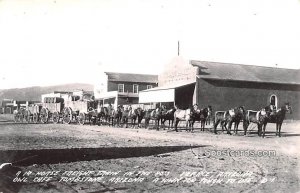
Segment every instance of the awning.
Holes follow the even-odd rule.
[[[101,93],[96,99],[100,100],[112,98],[121,97],[130,97],[128,98],[134,97],[138,97],[138,94],[136,93],[129,93],[125,92],[121,93],[123,92],[114,91],[110,91],[110,92]]]
[[[183,83],[171,84],[165,86],[152,88],[153,89],[144,90],[139,92],[139,103],[144,103],[163,102],[174,102],[175,100],[175,89],[178,88],[192,84],[195,84],[195,81],[191,82],[187,82]]]

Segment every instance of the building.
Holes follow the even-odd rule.
[[[181,57],[176,57],[170,64],[166,65],[163,73],[159,75],[159,84],[157,88],[147,90],[140,92],[140,103],[150,102],[169,104],[167,105],[176,104],[180,108],[186,108],[196,103],[201,107],[206,107],[210,104],[214,111],[221,111],[242,105],[249,110],[258,110],[270,104],[270,103],[279,108],[287,102],[289,102],[293,109],[293,114],[287,114],[287,119],[300,119],[300,70],[268,67],[225,63],[216,62],[198,61],[193,60],[188,62]]]
[[[1,115],[2,114],[12,114],[14,110],[16,110],[20,108],[25,108],[25,109],[31,104],[37,103],[39,101],[21,101],[10,99],[3,99],[2,102],[0,110]]]
[[[14,100],[12,99],[3,99],[1,103],[1,107],[0,112],[2,114],[12,114],[14,109]]]
[[[198,61],[194,60],[190,61],[191,65],[198,68],[196,88],[196,101],[201,106],[206,106],[211,104],[215,110],[222,110],[231,108],[240,105],[244,105],[246,109],[257,110],[270,104],[274,105],[278,108],[282,107],[287,101],[292,106],[293,112],[292,114],[287,114],[287,119],[300,119],[300,70],[258,66],[214,62]]]
[[[140,91],[157,87],[158,81],[158,75],[140,74],[123,73],[109,72],[102,72],[99,78],[99,82],[94,87],[94,91],[95,99],[100,101],[103,105],[113,104],[115,108],[118,105],[133,104],[137,104],[139,95],[138,94]]]
[[[190,65],[188,61],[183,59],[183,58],[179,56],[174,58],[169,64],[165,65],[164,70],[158,77],[158,87],[152,89],[141,91],[139,94],[139,103],[146,104],[154,104],[154,106],[158,106],[162,104],[166,105],[168,109],[172,107],[176,104],[180,108],[185,109],[192,105],[192,104],[196,102],[195,88],[196,82],[196,78],[197,68]]]

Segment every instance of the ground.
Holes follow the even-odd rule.
[[[275,124],[268,124],[266,138],[258,137],[254,126],[250,125],[250,133],[245,137],[240,129],[238,135],[217,134],[213,134],[207,129],[203,132],[197,129],[192,133],[183,130],[176,132],[168,129],[164,130],[124,128],[115,128],[104,126],[97,126],[70,124],[35,124],[13,123],[11,116],[0,115],[0,164],[11,163],[0,170],[0,192],[91,192],[95,193],[102,192],[300,192],[300,139],[300,121],[287,121],[283,126],[281,138],[275,136]],[[258,153],[264,152],[263,157]]]

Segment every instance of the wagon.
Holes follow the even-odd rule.
[[[60,119],[62,116],[62,111],[64,107],[64,99],[60,97],[45,97],[43,103],[42,102],[42,107],[39,113],[39,119],[41,123],[48,123],[51,119],[53,122],[54,123],[58,123]]]
[[[65,102],[62,115],[63,117],[63,122],[67,124],[69,124],[73,121],[77,122],[82,125],[86,123],[86,121],[89,121],[90,117],[90,113],[95,109],[96,103],[95,101],[91,100],[81,99],[80,101],[78,98],[74,97],[72,97],[72,100],[66,101]]]

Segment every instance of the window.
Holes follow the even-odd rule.
[[[133,84],[133,93],[138,93],[138,85],[137,84]]]
[[[118,84],[118,92],[119,92],[123,93],[124,91],[124,84]]]
[[[277,102],[278,104],[277,96],[275,95],[271,95],[270,100],[270,105],[274,105],[277,109]]]
[[[151,85],[147,85],[147,89],[150,89],[154,87]]]

